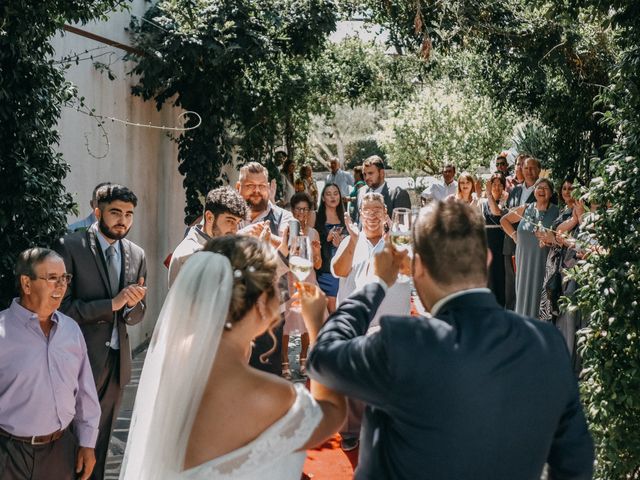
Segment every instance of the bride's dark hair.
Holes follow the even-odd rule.
[[[234,324],[244,317],[255,305],[260,295],[265,291],[269,299],[273,298],[276,294],[275,286],[276,282],[277,257],[274,249],[265,242],[249,236],[229,235],[211,239],[203,250],[221,254],[229,259],[233,273],[233,286],[227,322]],[[274,349],[276,340],[271,328],[268,331],[274,341]],[[263,361],[272,351],[260,355]]]

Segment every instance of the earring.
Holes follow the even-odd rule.
[[[230,322],[226,322],[224,325],[224,329],[227,330],[227,331],[232,329],[232,323]]]

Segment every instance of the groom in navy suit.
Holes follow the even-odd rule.
[[[545,463],[549,466],[549,479],[591,479],[593,464],[593,446],[581,407],[577,385],[563,338],[555,326],[503,310],[487,287],[487,249],[483,219],[474,209],[457,201],[434,202],[421,212],[414,228],[413,278],[419,297],[431,316],[422,318],[383,316],[380,331],[364,337],[370,322],[390,286],[394,283],[402,257],[390,244],[375,259],[376,280],[344,301],[323,327],[307,361],[310,377],[327,386],[367,403],[363,421],[359,462],[355,479],[539,480]]]

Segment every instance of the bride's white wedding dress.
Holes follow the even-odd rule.
[[[209,378],[229,309],[234,273],[227,257],[210,252],[198,252],[186,262],[167,296],[154,331],[141,376],[120,476],[120,480],[299,480],[306,453],[301,450],[322,418],[322,409],[302,385],[296,385],[296,399],[286,414],[244,447],[185,471],[182,467],[193,423]]]
[[[179,479],[190,480],[300,480],[306,453],[300,450],[305,444],[321,420],[322,414],[320,407],[303,385],[297,384],[296,389],[296,400],[287,413],[255,439],[243,447],[203,464],[183,472]]]

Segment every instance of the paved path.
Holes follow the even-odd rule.
[[[126,444],[134,401],[146,352],[146,349],[133,359],[132,366],[132,378],[130,384],[125,387],[120,411],[116,423],[113,435],[112,435],[105,473],[105,480],[117,480],[118,478]]]

